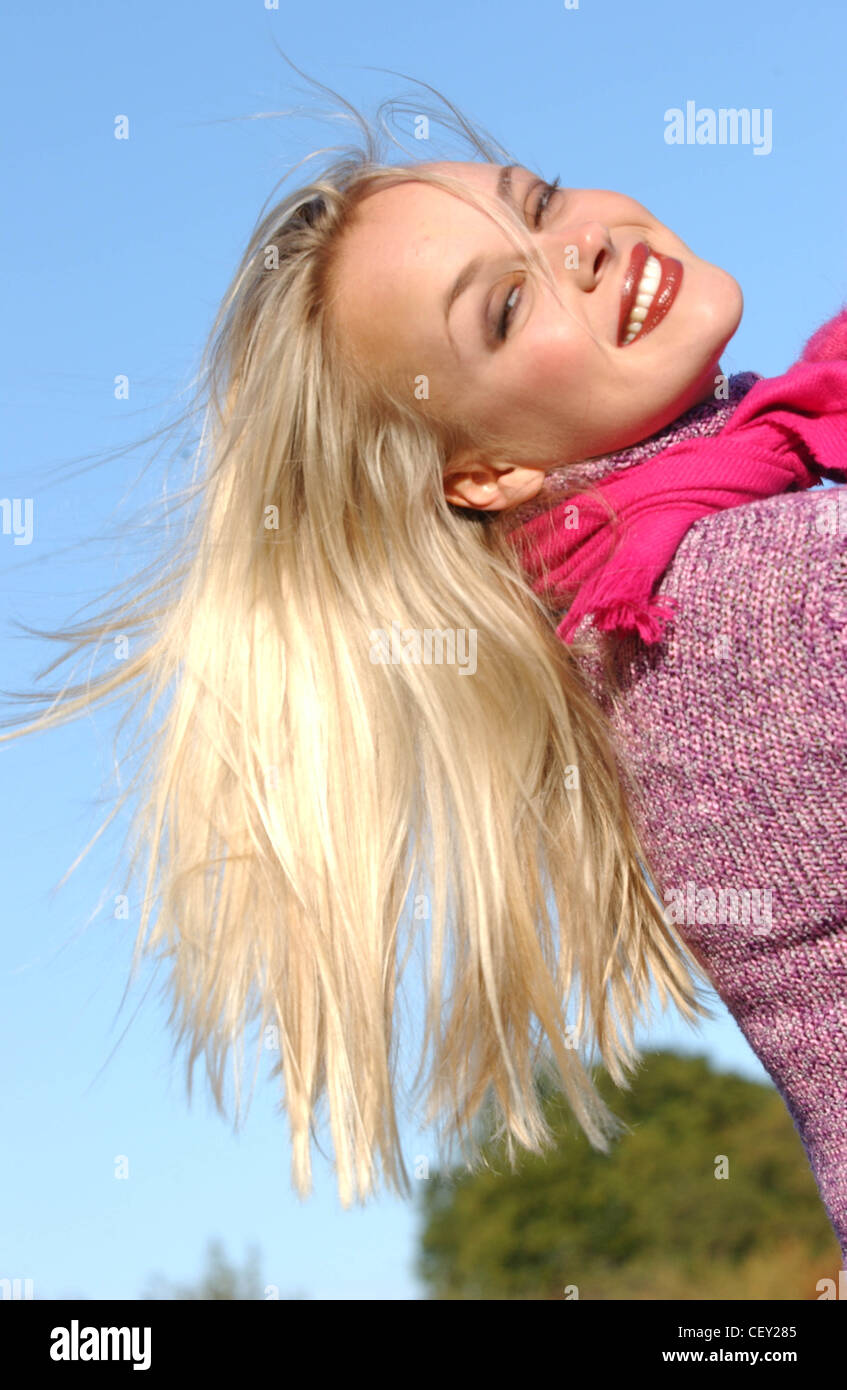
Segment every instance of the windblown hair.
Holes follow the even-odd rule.
[[[444,466],[463,433],[423,414],[411,381],[405,391],[362,370],[333,324],[331,283],[339,246],[364,196],[403,179],[423,179],[474,202],[512,237],[532,273],[546,274],[519,219],[450,176],[381,159],[377,133],[356,113],[364,139],[260,218],[224,298],[203,354],[194,510],[182,536],[162,549],[150,582],[83,622],[42,635],[67,644],[65,656],[126,636],[130,655],[86,681],[23,697],[50,706],[4,740],[62,722],[131,691],[151,737],[140,768],[121,800],[137,793],[130,880],[143,862],[142,908],[130,979],[145,956],[168,960],[174,1047],[188,1041],[188,1088],[201,1053],[219,1110],[231,1048],[238,1114],[243,1037],[257,1023],[257,1051],[273,1037],[292,1141],[292,1180],[302,1197],[312,1191],[311,1141],[319,1106],[326,1098],[342,1204],[365,1199],[379,1183],[410,1191],[397,1123],[398,987],[418,931],[429,936],[420,1078],[431,1048],[426,1117],[477,1160],[473,1118],[492,1100],[512,1164],[516,1145],[540,1153],[553,1141],[536,1092],[540,1073],[555,1077],[592,1145],[601,1150],[624,1128],[599,1097],[589,1070],[598,1059],[622,1088],[640,1059],[632,1033],[654,986],[691,1021],[707,1015],[694,978],[707,985],[655,898],[605,717],[578,670],[578,650],[558,641],[549,607],[534,594],[501,530],[480,514],[460,516],[444,499]],[[476,635],[476,670],[464,672],[456,661],[379,660],[379,633]],[[500,153],[446,102],[478,157],[499,163]]]

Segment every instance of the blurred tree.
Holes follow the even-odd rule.
[[[265,1300],[266,1288],[260,1276],[260,1257],[257,1247],[250,1247],[243,1273],[227,1261],[222,1243],[218,1240],[211,1240],[208,1244],[206,1273],[197,1285],[171,1285],[161,1275],[154,1276],[147,1291],[140,1297],[152,1300]],[[280,1297],[299,1299],[305,1297],[302,1293]]]
[[[522,1151],[512,1174],[488,1107],[481,1117],[482,1164],[472,1171],[460,1166],[422,1183],[422,1228],[417,1273],[434,1299],[817,1299],[817,1280],[836,1277],[841,1254],[824,1210],[801,1141],[775,1088],[712,1070],[706,1058],[647,1051],[627,1093],[614,1087],[604,1069],[596,1073],[597,1087],[615,1114],[632,1128],[604,1155],[593,1150],[548,1077],[539,1076],[538,1092],[557,1143],[543,1158]]]

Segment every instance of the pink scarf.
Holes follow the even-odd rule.
[[[634,466],[612,472],[590,493],[575,494],[509,533],[536,593],[570,607],[556,629],[562,641],[569,642],[583,618],[590,612],[597,629],[637,630],[645,643],[659,642],[677,604],[672,598],[660,603],[652,594],[686,532],[701,516],[778,493],[807,489],[824,477],[847,482],[847,306],[811,338],[798,362],[780,377],[757,380],[715,435],[682,439]],[[619,530],[604,504],[612,505],[619,519]]]

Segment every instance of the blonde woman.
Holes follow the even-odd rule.
[[[830,1218],[845,1240],[845,1112],[828,1113],[822,1091],[844,1094],[844,667],[829,671],[836,631],[814,607],[782,689],[794,712],[815,720],[816,672],[828,671],[827,717],[842,719],[827,749],[827,844],[801,864],[783,939],[732,926],[710,937],[671,915],[647,882],[710,881],[717,844],[731,841],[756,882],[764,824],[717,785],[702,804],[683,799],[710,764],[713,735],[743,742],[750,709],[733,704],[736,674],[705,702],[688,644],[732,612],[708,607],[711,526],[721,540],[714,553],[739,568],[745,600],[775,599],[768,630],[778,662],[790,628],[778,579],[767,589],[751,534],[777,577],[786,563],[781,526],[810,522],[826,494],[777,495],[702,517],[680,541],[667,571],[689,602],[670,635],[596,629],[568,642],[555,630],[563,604],[544,595],[510,531],[589,487],[639,445],[651,459],[664,442],[716,433],[757,379],[733,378],[722,396],[720,354],[740,321],[742,294],[730,274],[698,257],[632,197],[598,190],[560,190],[458,120],[475,154],[469,162],[385,163],[365,121],[362,143],[275,205],[256,225],[214,324],[204,362],[203,422],[190,526],[138,592],[59,634],[73,651],[125,633],[129,658],[46,696],[51,708],[4,738],[64,720],[128,691],[155,735],[128,793],[139,797],[131,874],[144,861],[135,966],[145,951],[167,959],[176,1037],[187,1042],[189,1074],[202,1053],[219,1106],[229,1051],[239,1065],[249,1027],[275,1028],[297,1190],[311,1190],[311,1127],[326,1100],[342,1202],[365,1198],[379,1181],[408,1189],[397,1126],[397,983],[418,939],[428,946],[423,1064],[431,1051],[426,1115],[475,1156],[472,1121],[489,1093],[496,1097],[508,1146],[541,1151],[550,1139],[534,1085],[538,1067],[552,1068],[591,1143],[602,1150],[622,1128],[595,1091],[590,1068],[599,1060],[622,1087],[639,1060],[632,1030],[647,1012],[652,984],[692,1022],[707,1014],[700,989],[715,982],[796,1114]],[[835,1044],[794,1071],[783,1060],[799,1036],[815,1050],[815,1026],[780,1032],[791,1009],[827,1002]],[[792,565],[815,596],[834,580],[838,545],[810,524]],[[808,818],[768,762],[768,747],[751,775],[774,804],[773,831]],[[695,822],[695,833],[662,838],[673,817]],[[750,952],[766,964],[758,998]]]

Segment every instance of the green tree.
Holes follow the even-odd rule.
[[[433,1299],[641,1299],[816,1299],[816,1280],[835,1276],[841,1257],[798,1135],[775,1088],[714,1071],[705,1058],[648,1051],[627,1092],[616,1088],[603,1070],[596,1075],[598,1089],[614,1113],[631,1128],[605,1155],[594,1151],[549,1080],[538,1080],[539,1094],[557,1143],[544,1157],[522,1152],[512,1173],[501,1141],[495,1140],[489,1111],[482,1121],[483,1161],[473,1172],[461,1167],[431,1177],[421,1188],[422,1233],[416,1271]]]
[[[154,1276],[142,1299],[159,1300],[232,1300],[237,1301],[262,1300],[266,1298],[265,1284],[261,1277],[259,1252],[256,1247],[250,1247],[243,1271],[239,1271],[227,1258],[222,1243],[213,1239],[208,1244],[206,1272],[197,1284],[189,1285],[171,1284],[159,1275]],[[305,1295],[295,1294],[281,1297],[299,1299]]]

